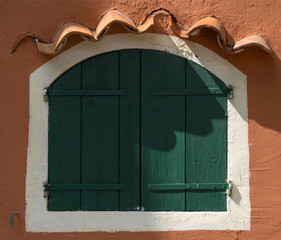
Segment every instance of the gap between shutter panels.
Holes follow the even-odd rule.
[[[67,91],[66,89],[62,89],[59,87],[58,89],[54,89],[50,88],[48,89],[47,93],[50,99],[50,105],[52,101],[51,99],[56,99],[57,101],[57,97],[63,97],[67,96],[66,99],[71,99],[75,100],[75,96],[85,96],[84,99],[89,99],[90,97],[88,96],[95,96],[95,97],[91,99],[96,99],[96,96],[100,96],[98,98],[102,97],[105,98],[109,98],[113,96],[122,96],[118,98],[123,99],[123,95],[124,96],[128,96],[128,89],[103,89],[95,88],[95,90],[91,89],[80,89],[82,90],[76,89],[70,89],[68,88],[72,86],[67,86]],[[195,88],[192,85],[193,89],[185,89],[187,90],[180,89],[174,88],[176,89],[149,89],[146,91],[142,91],[145,95],[145,97],[150,98],[152,97],[156,99],[159,98],[163,98],[164,95],[166,98],[170,98],[172,96],[178,95],[183,96],[206,95],[215,94],[214,97],[216,97],[221,94],[225,97],[230,91],[230,89],[223,87],[225,88],[216,88],[207,86],[208,88],[209,89],[203,88],[202,89],[202,84],[201,82],[197,80]],[[216,187],[210,188],[212,187],[206,185],[206,183],[201,183],[197,181],[197,185],[198,185],[197,189],[214,189],[218,190],[222,189],[229,188],[229,184],[225,183],[219,183],[215,182],[211,184]],[[179,189],[179,183],[174,183],[177,185],[174,185],[175,189],[173,190],[172,190],[173,186],[169,185],[169,189],[165,189],[165,184],[161,186],[158,183],[158,190],[173,191],[174,193],[174,191],[185,190],[183,191],[190,190],[186,187],[191,184],[191,185],[194,183],[186,184],[185,183],[185,188],[182,184],[181,189]],[[96,190],[98,190],[94,188],[98,188],[101,191],[103,187],[102,184],[95,184],[97,186],[93,187],[94,184],[85,184],[83,187],[74,184],[71,185],[75,187],[73,188],[78,190],[81,187],[81,189],[87,189],[88,192],[90,190],[88,189]],[[189,67],[189,69],[191,64],[191,69],[193,68],[193,72],[197,72],[195,76],[198,75],[198,67],[202,69],[202,68],[197,65],[192,66],[193,65],[186,60],[184,60]],[[52,191],[56,191],[58,190],[53,190],[60,185],[59,183],[56,187],[54,187],[55,185],[52,186],[51,180],[49,184],[47,187],[45,185],[45,189],[52,192]],[[156,53],[152,51],[142,51],[142,53],[148,55],[148,58],[153,58],[153,56],[151,56],[156,54]],[[157,190],[157,188],[155,184],[150,183],[150,187],[147,185],[146,187],[151,188],[153,188],[148,191],[153,191]],[[122,184],[115,184],[115,186],[113,189],[122,189]],[[159,71],[158,73],[157,71],[153,73],[157,76],[155,76],[155,79],[160,79],[159,76]],[[201,75],[207,75],[207,78],[209,73],[205,70]],[[172,64],[176,62],[174,58],[170,63],[171,66]],[[111,187],[109,186],[105,186],[104,184],[105,189],[103,190],[107,190]],[[137,204],[134,205],[133,210],[137,210]],[[62,185],[61,183],[61,190],[65,192],[63,193],[67,193],[65,189],[63,190]],[[134,66],[140,66],[140,64],[130,64]],[[128,209],[131,210],[130,207],[124,207],[124,210]],[[121,70],[124,70],[129,71],[128,69],[132,69],[130,68],[125,68]],[[139,71],[140,72],[139,77],[141,76],[145,76],[145,74],[141,74],[141,72]],[[69,186],[65,188],[69,190],[72,188]],[[203,199],[196,199],[196,195],[195,199],[200,202]],[[208,83],[208,81],[207,80],[207,84],[211,85],[210,82],[210,78]],[[121,51],[120,54],[124,54],[125,51]],[[167,55],[167,53],[164,53],[164,59]],[[118,116],[120,116],[120,111],[117,112]],[[206,199],[206,194],[202,193],[202,195],[205,195],[204,198]],[[196,209],[197,211],[198,206],[192,207]],[[121,119],[118,127],[119,128],[121,124]],[[188,198],[189,193],[187,192],[186,194]],[[92,81],[92,78],[89,77],[89,80]],[[119,80],[122,81],[120,75]],[[127,50],[127,53],[132,52]],[[175,68],[178,66],[176,65],[173,67]],[[190,73],[186,75],[189,77]],[[139,89],[138,93],[142,90],[140,89]],[[69,209],[72,210],[76,210],[75,208],[73,209]],[[107,61],[111,61],[113,59],[111,59]],[[203,76],[199,76],[200,79]],[[225,107],[226,105],[226,99],[225,101]],[[139,107],[141,103],[139,101]],[[192,190],[191,193],[195,193]],[[143,63],[141,65],[143,68]],[[224,185],[226,187],[221,187]],[[120,151],[120,148],[117,150]],[[119,193],[122,194],[122,191]],[[135,51],[137,50],[133,50],[131,51]],[[96,60],[92,61],[96,62]],[[109,184],[107,183],[107,185],[111,185]],[[76,192],[72,192],[73,194]],[[225,199],[225,195],[223,198]],[[217,199],[213,199],[214,201]],[[122,71],[119,73],[121,74]],[[111,198],[110,201],[112,202]],[[142,111],[142,109],[139,110]],[[134,52],[133,55],[135,54]],[[161,61],[161,56],[160,59]],[[213,77],[212,75],[211,78]],[[105,81],[107,80],[102,80]],[[167,183],[166,186],[167,188]],[[118,198],[120,197],[119,195]],[[175,209],[170,209],[173,210]]]

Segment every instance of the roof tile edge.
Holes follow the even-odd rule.
[[[268,42],[260,36],[256,35],[248,36],[236,42],[234,42],[227,32],[222,23],[216,17],[208,17],[201,19],[192,25],[187,29],[181,29],[178,24],[174,16],[166,10],[160,9],[149,14],[143,22],[142,24],[137,24],[125,14],[117,10],[111,10],[102,16],[95,29],[92,30],[84,25],[76,23],[69,22],[62,25],[53,38],[52,42],[47,42],[40,37],[30,33],[21,34],[12,47],[11,53],[13,53],[23,39],[28,38],[35,40],[38,50],[42,53],[48,55],[54,55],[60,52],[67,40],[69,36],[77,34],[82,36],[84,40],[98,41],[104,36],[112,23],[119,23],[123,25],[126,30],[137,33],[142,33],[147,31],[150,27],[154,25],[154,17],[160,14],[168,15],[170,28],[178,37],[195,41],[196,37],[199,35],[201,28],[209,28],[216,32],[219,46],[228,53],[238,53],[252,46],[256,46],[267,52],[265,53],[274,54]]]

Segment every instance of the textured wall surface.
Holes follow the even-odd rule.
[[[179,0],[175,1],[139,0],[71,1],[37,1],[0,1],[0,70],[1,74],[0,87],[0,139],[1,143],[0,178],[0,230],[2,239],[129,239],[213,239],[281,239],[281,133],[281,101],[280,97],[281,81],[281,43],[280,36],[281,32],[280,23],[281,1],[277,0],[238,0],[234,1],[210,0]],[[124,232],[116,233],[25,233],[25,187],[28,138],[29,106],[29,75],[52,57],[40,54],[34,44],[29,38],[23,41],[12,55],[11,50],[19,35],[30,32],[50,41],[58,29],[66,22],[75,22],[84,24],[90,27],[94,27],[102,15],[108,11],[115,8],[126,14],[136,22],[141,23],[151,11],[161,8],[168,10],[174,15],[182,28],[186,28],[203,17],[214,16],[220,19],[234,40],[238,40],[246,36],[254,34],[260,35],[268,41],[274,51],[274,55],[269,55],[255,47],[235,55],[226,54],[218,47],[215,34],[211,30],[201,31],[199,42],[225,58],[246,75],[248,79],[249,137],[250,155],[250,182],[251,218],[251,230],[246,232],[226,231],[145,232],[135,233]],[[156,24],[148,31],[163,34],[172,34],[168,27],[167,19],[160,15],[156,19]],[[20,213],[15,218],[15,228],[11,230],[8,215],[13,212]],[[65,49],[82,40],[78,37],[73,35],[69,40]],[[119,25],[112,25],[109,34],[125,32]]]

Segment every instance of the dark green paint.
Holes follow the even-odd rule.
[[[80,155],[81,151],[80,147],[81,141],[81,98],[69,96],[63,97],[49,97],[49,150],[48,154],[49,160],[48,170],[49,174],[49,184],[80,184]],[[63,192],[50,192],[48,204],[48,209],[53,211],[66,210],[80,210],[80,192],[74,191],[65,191]],[[64,90],[81,89],[81,65],[77,65],[65,73],[56,81],[50,86],[50,90],[54,89],[59,90],[66,89]]]
[[[165,90],[167,89],[161,90],[148,90],[148,95],[151,96],[173,96],[192,95],[224,95],[230,93],[230,91],[233,89],[229,88],[220,89],[218,88],[195,88],[193,89],[173,89]]]
[[[227,101],[227,96],[208,95],[203,97],[197,96],[186,96],[186,182],[191,183],[201,183],[226,182],[227,146],[227,133],[226,129],[227,119],[226,113]],[[193,192],[186,192],[186,210],[191,211],[226,211],[226,195],[216,191],[204,190]],[[196,88],[205,86],[205,88],[226,88],[219,79],[201,67],[191,62],[186,61],[186,84],[187,88]]]
[[[185,211],[185,193],[181,192],[174,193],[166,192],[151,192],[148,188],[148,184],[176,183],[185,182],[185,105],[184,96],[178,96],[168,97],[162,96],[152,97],[147,95],[146,90],[163,89],[176,89],[185,88],[185,59],[162,52],[143,50],[141,58],[142,93],[141,110],[141,169],[142,179],[141,186],[141,206],[146,211],[167,211],[171,210],[180,211]]]
[[[229,184],[227,183],[184,183],[186,184],[180,183],[176,183],[174,184],[149,184],[148,186],[150,191],[165,190],[171,190],[169,191],[178,190],[202,190],[213,189],[224,190],[229,189]]]
[[[82,122],[81,163],[81,184],[118,184],[119,176],[119,103],[118,96],[97,96],[92,97],[82,97]],[[95,89],[104,90],[119,89],[119,52],[111,52],[113,53],[104,54],[86,61],[82,63],[82,90],[88,90]],[[118,192],[112,191],[81,191],[81,210],[118,210],[119,204],[118,197]]]
[[[49,185],[51,184],[45,184],[44,186],[44,190],[47,191],[67,191],[71,190],[76,191],[83,190],[87,191],[96,190],[121,190],[124,188],[123,184],[55,184]]]
[[[120,52],[120,88],[127,89],[129,95],[120,97],[120,134],[119,139],[120,155],[119,157],[120,161],[119,166],[120,180],[119,178],[120,183],[124,184],[124,191],[120,191],[120,201],[119,210],[140,210],[140,148],[139,142],[140,134],[140,54],[141,50],[125,50]]]
[[[49,98],[49,183],[45,189],[49,191],[49,210],[77,210],[174,211],[226,211],[226,197],[225,190],[230,186],[226,182],[227,156],[227,119],[226,115],[227,95],[232,89],[227,87],[215,76],[203,68],[183,58],[163,52],[148,50],[123,50],[100,55],[80,63],[60,77],[47,91]]]
[[[121,90],[123,89],[117,90],[113,89],[115,90],[47,90],[47,95],[50,96],[110,96],[123,95],[127,95],[127,90]]]

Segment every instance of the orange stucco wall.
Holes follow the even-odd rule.
[[[281,30],[280,26],[281,14],[281,0],[238,0],[234,1],[212,0],[179,0],[175,1],[143,0],[70,1],[52,2],[39,1],[0,1],[0,8],[0,109],[0,203],[0,239],[62,239],[157,239],[171,239],[175,240],[190,239],[281,239],[281,99],[280,95],[281,85]],[[28,139],[29,105],[29,75],[52,57],[40,54],[31,39],[24,40],[12,55],[11,49],[18,36],[23,33],[30,32],[50,40],[62,24],[66,22],[78,22],[94,28],[102,15],[109,10],[116,8],[126,13],[130,18],[139,23],[152,11],[159,8],[163,8],[169,11],[175,16],[182,27],[187,27],[201,18],[208,16],[214,16],[220,19],[232,37],[237,40],[249,35],[255,34],[263,36],[270,44],[275,54],[269,55],[257,48],[252,48],[235,55],[224,53],[217,45],[214,33],[210,30],[202,31],[198,42],[218,53],[247,75],[248,81],[249,141],[250,151],[250,181],[251,217],[251,230],[246,232],[237,231],[199,231],[151,232],[131,233],[127,232],[111,233],[29,233],[25,232],[25,185]],[[150,32],[166,34],[171,34],[165,16],[159,16]],[[18,212],[19,216],[15,218],[15,228],[11,230],[8,216],[12,212]],[[80,37],[71,37],[67,44],[67,48],[80,41]],[[124,31],[118,25],[113,25],[109,33]]]

